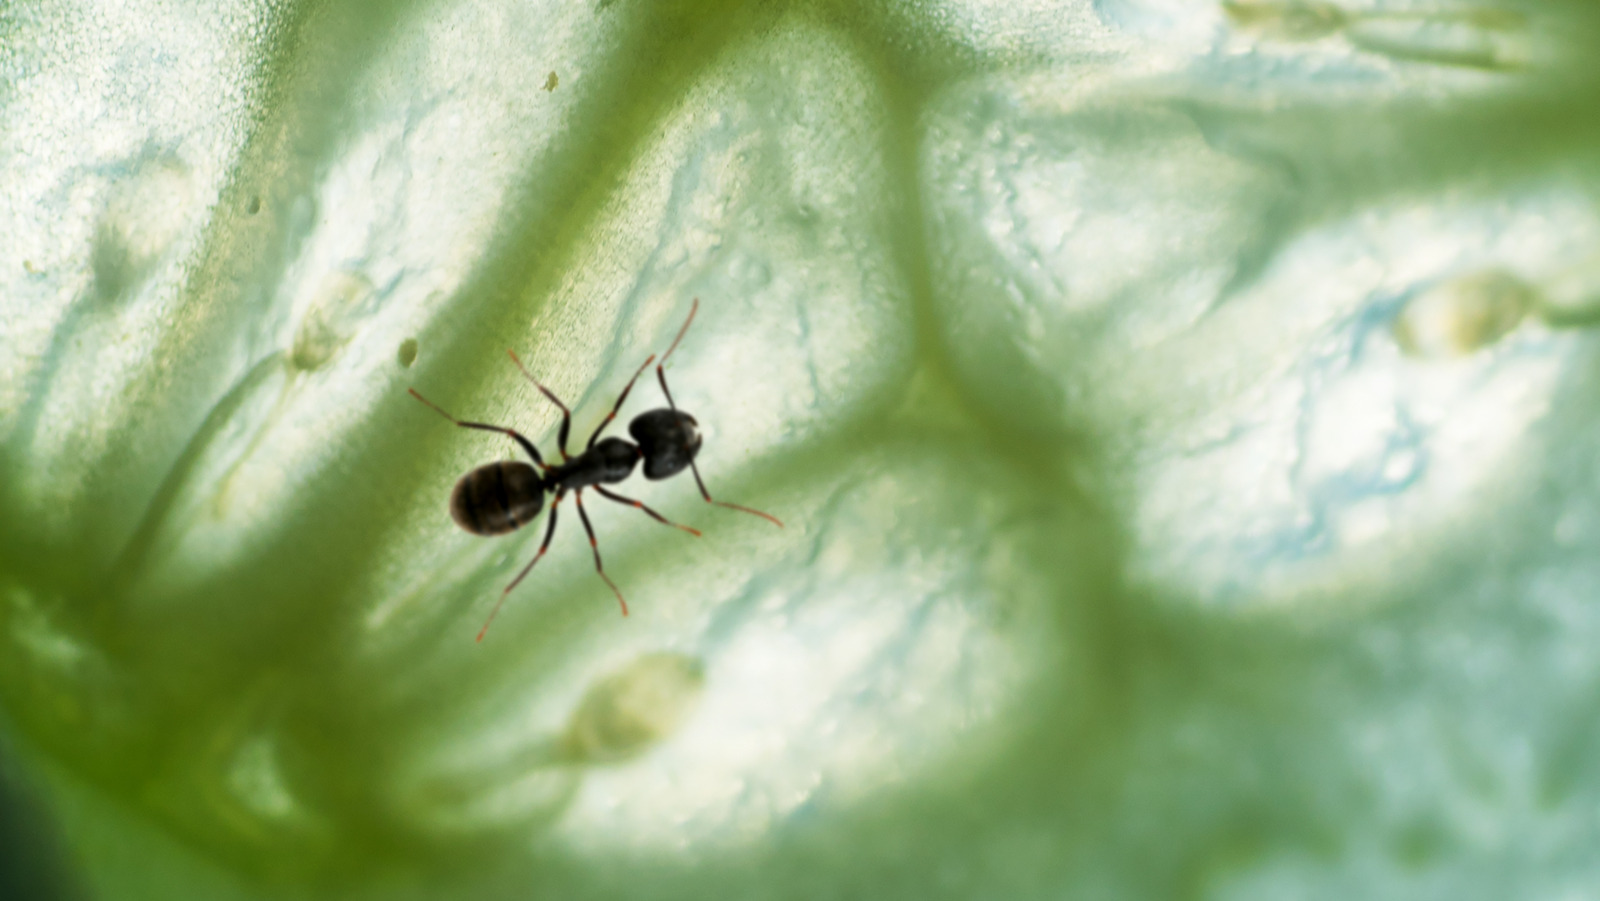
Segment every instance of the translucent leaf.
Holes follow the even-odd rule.
[[[810,3],[130,3],[114,8],[51,1],[0,11],[0,732],[85,894],[103,898],[442,897],[1455,898],[1578,896],[1592,887],[1600,778],[1592,719],[1600,499],[1593,418],[1600,265],[1598,20],[1588,4],[1298,0]],[[463,472],[528,454],[502,433],[454,427],[451,418],[518,430],[553,464],[669,399],[704,435],[696,473],[545,497],[533,523],[494,539],[459,530],[447,505]]]

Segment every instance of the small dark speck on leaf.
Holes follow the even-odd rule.
[[[417,357],[418,353],[418,341],[414,338],[407,338],[400,344],[397,355],[398,361],[402,367],[408,368],[413,364]]]
[[[259,196],[252,196],[248,201],[246,205],[246,211],[248,215],[255,215],[261,210],[261,201]]]
[[[553,92],[559,84],[559,79],[556,71],[551,71],[548,75],[547,79],[543,87],[546,92]]]

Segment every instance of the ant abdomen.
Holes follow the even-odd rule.
[[[629,426],[629,432],[638,444],[644,458],[644,475],[651,480],[661,480],[674,475],[691,465],[701,446],[702,438],[693,415],[674,409],[660,408],[641,414],[633,419]]]
[[[523,462],[501,461],[479,467],[469,472],[458,481],[452,493],[449,507],[452,518],[463,529],[476,535],[491,536],[511,532],[530,522],[539,515],[543,507],[545,490],[544,484],[534,467]]]

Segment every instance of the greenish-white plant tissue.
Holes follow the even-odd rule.
[[[0,894],[121,901],[524,899],[1424,899],[1593,898],[1600,881],[1600,10],[1591,0],[162,0],[0,2]],[[454,427],[407,390],[460,418],[518,429],[557,462],[560,414],[506,354],[572,407],[576,451],[647,357],[664,354],[698,299],[697,314],[664,371],[675,402],[700,422],[699,469],[711,494],[783,521],[705,503],[690,474],[616,486],[699,537],[588,491],[499,538],[468,535],[448,512],[455,481],[475,466],[524,456],[503,434]],[[667,400],[646,368],[609,431]],[[560,512],[550,551],[473,639]],[[581,511],[631,616],[597,574]]]

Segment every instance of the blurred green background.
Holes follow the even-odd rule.
[[[140,0],[117,6],[39,0],[0,8],[0,897],[33,898],[1590,898],[1599,884],[1600,470],[1595,461],[1600,287],[1600,13],[1591,2],[1069,0],[1065,2],[328,2]],[[581,442],[646,355],[663,353],[697,297],[701,308],[667,375],[708,436],[699,462],[716,497],[774,512],[786,527],[703,503],[691,482],[630,480],[620,490],[706,533],[696,540],[589,494],[600,549],[634,613],[620,618],[566,503],[553,547],[481,643],[472,641],[501,588],[535,551],[544,523],[495,541],[461,534],[445,514],[451,485],[471,467],[518,453],[503,438],[454,428],[405,395],[412,386],[460,417],[516,426],[554,456],[557,414],[504,358],[508,347],[574,408]],[[663,402],[648,379],[633,391],[621,421]]]

